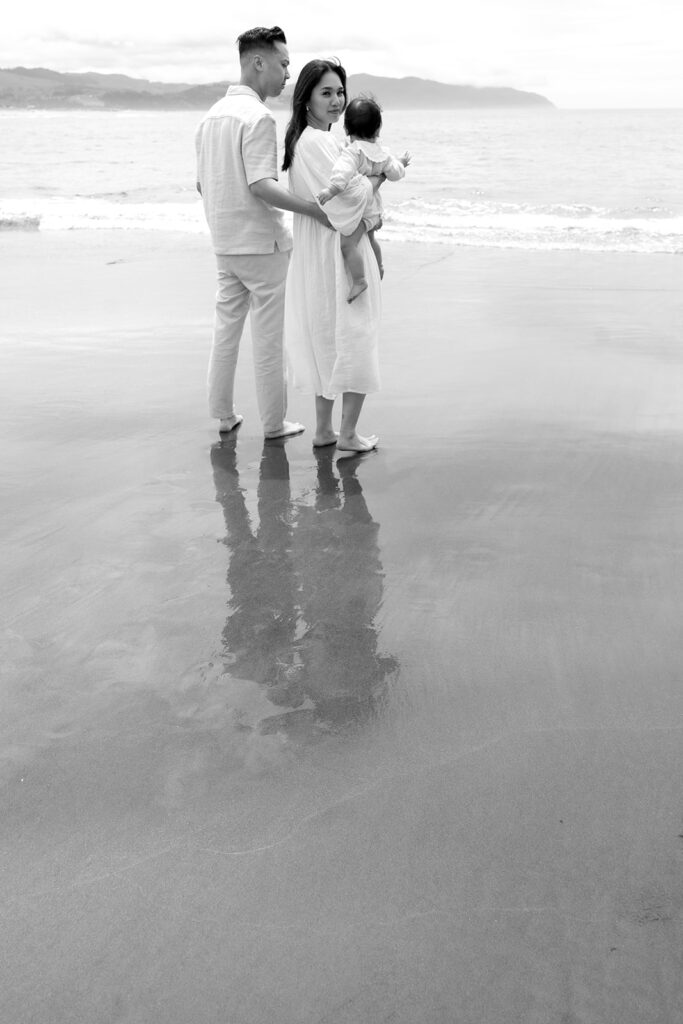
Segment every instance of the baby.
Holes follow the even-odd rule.
[[[350,141],[334,164],[328,187],[322,190],[316,197],[321,206],[348,189],[354,177],[359,174],[370,176],[384,175],[387,179],[395,181],[404,177],[406,167],[412,158],[408,152],[398,159],[379,144],[378,139],[382,123],[381,109],[373,99],[358,98],[350,101],[345,111],[344,126]],[[375,236],[375,229],[381,226],[382,204],[379,191],[375,190],[366,205],[361,222],[351,234],[341,234],[341,248],[344,261],[352,280],[352,286],[346,301],[353,302],[367,287],[363,257],[357,246],[366,231],[377,260],[381,278],[383,274],[382,253]]]

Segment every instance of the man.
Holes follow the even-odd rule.
[[[280,210],[310,215],[327,224],[327,219],[316,203],[298,199],[278,184],[276,130],[275,120],[264,99],[280,95],[289,77],[289,56],[284,33],[278,26],[269,29],[260,27],[244,32],[237,40],[241,67],[240,85],[230,87],[225,97],[214,104],[200,124],[196,134],[197,180],[217,261],[218,281],[213,345],[208,367],[209,415],[219,419],[221,433],[234,429],[244,418],[234,411],[234,382],[239,346],[247,314],[251,310],[252,337],[258,407],[266,438],[284,437],[303,432],[302,424],[285,421],[286,397],[283,344],[284,290],[292,239]]]

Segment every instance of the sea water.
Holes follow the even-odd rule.
[[[541,250],[580,250],[598,252],[683,253],[683,110],[596,111],[537,108],[520,110],[385,111],[382,141],[398,154],[409,149],[413,158],[404,181],[384,185],[384,239]],[[202,112],[78,111],[0,110],[0,229],[59,230],[123,229],[207,233],[201,203],[195,189],[194,133]],[[289,113],[277,110],[278,135],[281,143]]]

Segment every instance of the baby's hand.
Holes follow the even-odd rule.
[[[322,207],[332,198],[333,194],[329,189],[323,189],[317,194],[316,198]]]
[[[405,168],[408,166],[412,159],[412,157],[409,151],[406,151],[399,159]]]

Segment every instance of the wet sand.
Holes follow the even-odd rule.
[[[677,258],[385,246],[383,392],[368,399],[361,427],[381,435],[380,451],[356,460],[311,450],[310,434],[264,446],[255,410],[249,348],[243,350],[238,382],[243,427],[221,442],[205,413],[204,383],[214,291],[212,260],[203,237],[70,234],[1,235],[2,652],[0,758],[4,927],[0,941],[0,1019],[15,1024],[189,1024],[452,1024],[670,1024],[683,1019],[683,713],[681,611],[683,592],[683,307]],[[291,395],[291,417],[312,425],[310,399]]]

